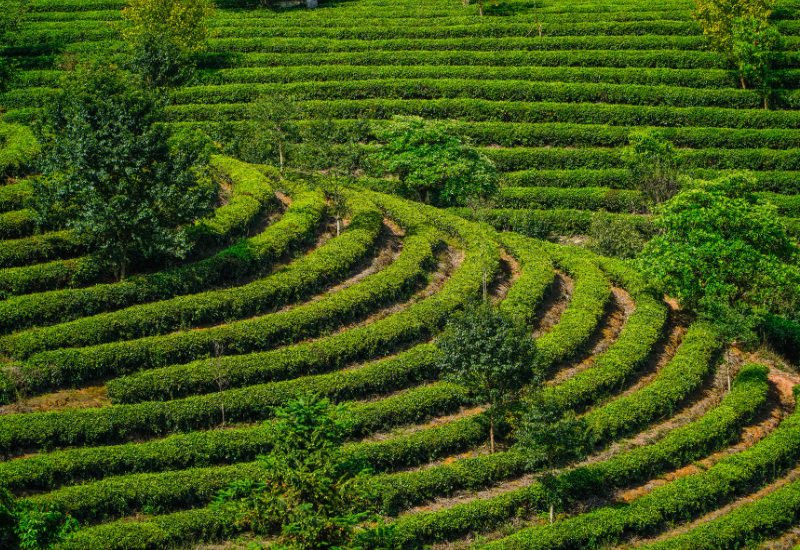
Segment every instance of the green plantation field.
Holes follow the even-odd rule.
[[[304,125],[328,128],[331,149],[353,139],[368,151],[380,147],[374,129],[399,114],[452,120],[503,172],[496,204],[479,225],[468,208],[439,209],[386,194],[386,181],[370,173],[346,187],[344,229],[338,236],[331,197],[293,176],[281,181],[275,168],[215,154],[210,162],[227,186],[226,200],[189,230],[196,247],[184,262],[142,264],[121,282],[110,282],[72,231],[38,232],[31,207],[31,175],[39,146],[28,127],[59,90],[58,54],[123,56],[123,43],[113,26],[125,4],[106,0],[32,0],[14,46],[5,52],[21,65],[10,92],[0,97],[0,169],[0,208],[0,486],[30,506],[51,505],[80,522],[80,530],[52,547],[61,550],[151,550],[197,548],[249,536],[228,510],[211,507],[214,496],[232,482],[260,476],[259,456],[270,452],[264,428],[274,409],[309,391],[350,406],[344,414],[352,423],[341,458],[362,457],[375,473],[369,507],[390,519],[402,549],[456,549],[480,542],[493,549],[678,549],[793,548],[800,519],[800,411],[794,409],[800,378],[762,363],[772,355],[727,349],[712,328],[679,309],[628,263],[542,238],[589,234],[596,211],[627,220],[645,239],[653,235],[652,218],[622,156],[631,132],[657,126],[676,147],[684,173],[707,180],[740,169],[753,170],[761,197],[775,205],[791,236],[800,236],[800,2],[781,0],[771,18],[789,47],[781,92],[768,109],[706,45],[689,0],[537,1],[543,36],[538,35],[532,0],[515,0],[479,7],[452,0],[352,0],[322,3],[317,9],[254,9],[221,0],[211,26],[219,31],[199,57],[197,82],[172,91],[166,117],[175,128],[247,121],[249,104],[264,93],[297,97]],[[545,467],[513,450],[508,417],[497,426],[499,452],[488,454],[489,420],[484,406],[472,404],[466,388],[438,379],[436,339],[452,314],[482,295],[485,277],[490,298],[500,309],[518,315],[536,338],[539,360],[550,372],[545,395],[584,417],[597,442],[586,460],[558,471],[566,489],[556,523],[547,522],[548,498],[536,475]]]

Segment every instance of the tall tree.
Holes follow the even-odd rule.
[[[490,451],[494,453],[495,441],[495,425],[502,406],[516,399],[527,385],[540,383],[544,375],[537,367],[535,357],[535,343],[525,326],[509,315],[494,308],[487,302],[471,305],[467,309],[452,316],[437,343],[440,354],[436,364],[443,379],[469,388],[476,403],[487,404],[490,423]]]
[[[144,93],[113,65],[82,66],[64,77],[61,93],[51,103],[37,132],[43,147],[42,175],[35,184],[40,222],[44,225],[63,224],[71,228],[107,261],[118,281],[125,277],[132,247],[146,257],[164,252],[180,256],[192,246],[185,238],[185,225],[212,212],[212,198],[218,193],[208,174],[208,152],[201,137],[191,133],[175,136],[167,126],[157,123],[159,104],[151,95]]]
[[[737,18],[753,18],[766,22],[775,4],[775,0],[695,0],[695,9],[692,14],[702,28],[711,48],[721,53],[732,60],[734,56],[734,23]]]
[[[237,482],[218,494],[215,507],[234,507],[240,524],[260,534],[277,536],[276,544],[270,547],[289,550],[350,548],[358,536],[357,525],[368,519],[375,520],[375,515],[364,511],[368,500],[373,496],[367,486],[368,472],[360,467],[357,461],[341,459],[338,454],[349,424],[341,419],[342,407],[333,407],[328,400],[307,393],[275,410],[275,419],[270,423],[267,438],[272,448],[269,454],[257,457],[265,473],[260,479]]]
[[[654,222],[660,233],[647,244],[638,261],[642,270],[654,283],[659,284],[683,306],[698,311],[701,318],[715,325],[722,336],[729,340],[754,338],[752,330],[758,323],[763,312],[795,315],[800,294],[800,272],[796,265],[800,251],[788,234],[773,205],[761,203],[752,192],[756,185],[754,178],[746,173],[736,173],[711,182],[697,181],[686,183],[687,188],[660,208]]]
[[[473,146],[467,138],[458,134],[450,123],[438,121],[428,121],[418,117],[395,117],[392,126],[376,128],[376,132],[386,143],[378,154],[378,158],[386,171],[398,177],[397,192],[429,204],[435,202],[448,205],[465,205],[469,201],[492,195],[497,190],[498,172],[494,163]]]
[[[769,95],[778,83],[778,72],[774,69],[778,61],[784,57],[781,51],[783,44],[781,33],[766,21],[757,18],[739,18],[734,21],[733,42],[733,54],[739,71],[742,87],[756,90],[762,95],[765,110],[769,108],[768,101]]]
[[[516,435],[517,441],[515,448],[528,455],[530,461],[537,467],[544,464],[544,469],[537,477],[545,493],[549,506],[550,523],[555,522],[555,507],[562,504],[569,488],[558,475],[558,465],[571,461],[582,460],[592,447],[593,439],[584,419],[578,417],[571,411],[565,411],[547,400],[541,392],[535,392],[526,401],[526,411]]]
[[[152,37],[161,37],[188,53],[194,53],[204,50],[207,40],[215,34],[207,21],[214,14],[214,6],[211,0],[129,0],[122,13],[122,34],[125,39],[134,43]]]
[[[678,193],[679,189],[679,174],[677,153],[672,143],[665,139],[659,130],[647,129],[647,130],[631,132],[629,139],[630,145],[624,151],[624,156],[631,174],[648,202],[652,204],[662,204]]]

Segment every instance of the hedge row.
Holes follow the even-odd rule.
[[[597,326],[605,311],[605,307],[611,296],[610,283],[599,268],[576,252],[575,247],[547,247],[548,252],[558,267],[564,270],[572,276],[575,282],[573,293],[569,305],[551,331],[537,339],[537,360],[542,368],[551,367],[575,354],[588,339]]]
[[[265,25],[261,20],[217,20],[215,27],[217,40],[236,38],[247,39],[280,38],[305,38],[311,40],[378,40],[423,39],[500,38],[516,38],[525,35],[532,27],[531,23],[515,19],[511,20],[484,19],[476,24],[449,24],[437,21],[438,25],[373,25],[369,24],[345,26],[287,25]],[[546,27],[546,39],[558,37],[633,36],[648,36],[692,37],[702,35],[702,29],[695,22],[656,20],[619,22],[609,21],[587,22],[551,22]],[[55,42],[65,44],[80,42],[120,39],[119,31],[104,21],[78,20],[67,26],[60,22],[39,22],[14,34],[14,42],[19,45]]]
[[[264,25],[267,20],[279,20],[284,27],[306,26],[333,27],[351,27],[355,18],[330,15],[325,19],[314,17],[293,17],[292,12],[283,12],[281,18],[271,11],[261,10],[220,11],[208,20],[214,26],[230,26],[238,23],[245,25]],[[382,17],[369,16],[369,24],[385,26],[398,25],[421,26],[430,25],[433,17],[436,23],[444,25],[455,25],[460,24],[479,25],[485,22],[471,13],[465,15],[465,9],[450,15],[438,12],[431,14],[422,13],[411,16],[407,14],[386,14]],[[664,18],[664,11],[623,11],[602,13],[564,12],[552,16],[553,20],[558,22],[629,21],[643,21],[660,20]],[[79,12],[35,12],[26,14],[26,22],[46,22],[89,21],[93,20],[102,21],[121,20],[120,10],[96,10]],[[669,21],[692,21],[691,10],[670,10]],[[515,21],[535,22],[535,15],[521,13],[514,16]],[[781,21],[775,25],[782,29],[786,22]],[[549,13],[548,9],[542,8],[542,13]]]
[[[27,209],[0,213],[0,240],[5,239],[15,239],[29,236],[33,234],[37,226],[35,219],[36,214],[33,210]]]
[[[647,206],[641,192],[634,190],[618,190],[594,187],[579,188],[508,187],[499,190],[495,198],[498,208],[574,209],[583,210],[604,210],[617,213],[647,213]]]
[[[34,489],[51,489],[81,480],[88,481],[115,475],[185,469],[252,460],[259,454],[265,452],[263,430],[257,427],[171,436],[149,443],[58,451],[0,464],[0,486],[16,492]],[[290,399],[310,390],[337,403],[378,394],[383,395],[416,385],[435,376],[436,349],[431,345],[421,344],[394,357],[369,363],[361,368],[321,375],[312,375],[266,385],[260,395],[260,403],[263,408],[282,406]]]
[[[604,353],[596,356],[590,368],[555,386],[548,387],[544,394],[547,399],[563,408],[575,409],[597,401],[599,397],[621,386],[648,358],[655,344],[661,337],[667,317],[666,307],[662,301],[657,299],[648,291],[631,292],[635,305],[635,309],[628,319],[616,342]],[[621,274],[627,280],[637,276],[631,273],[624,273],[624,264],[610,260],[603,260],[601,264],[613,278],[619,280]],[[644,281],[635,281],[633,285],[622,285],[629,289],[644,285]]]
[[[33,133],[27,126],[5,123],[0,123],[0,179],[8,176],[19,175],[30,169],[41,150],[40,146]]]
[[[502,177],[504,184],[509,187],[555,187],[562,188],[605,187],[613,189],[637,189],[637,183],[629,170],[625,169],[603,169],[599,170],[581,169],[571,170],[527,170],[505,173]],[[779,194],[800,194],[800,173],[793,171],[762,171],[751,173],[757,182],[758,189]],[[697,179],[712,180],[723,176],[729,172],[724,170],[686,169],[686,174]]]
[[[476,295],[481,279],[480,268],[474,256],[476,243],[484,242],[486,237],[472,228],[462,228],[471,239],[466,249],[473,254],[461,268],[457,270],[439,293],[402,311],[391,316],[318,341],[282,349],[239,357],[224,357],[219,360],[203,360],[188,364],[138,373],[109,382],[108,391],[112,398],[125,404],[145,400],[167,400],[193,393],[214,392],[219,365],[227,372],[230,383],[241,386],[343,367],[349,362],[384,353],[389,349],[432,336],[442,328],[449,314]],[[384,207],[394,219],[408,220],[398,208],[408,209],[406,201],[365,192],[367,197]],[[408,228],[409,234],[419,232],[422,241],[426,238],[425,224],[416,223]],[[490,260],[490,274],[497,268],[496,247],[492,246]]]
[[[748,546],[767,537],[779,535],[797,525],[800,515],[800,481],[794,481],[752,502],[748,502],[718,518],[696,526],[690,531],[672,538],[641,546],[642,550],[713,550],[720,549],[733,550]]]
[[[0,241],[0,268],[18,267],[34,263],[55,259],[64,259],[78,255],[86,251],[86,247],[78,241],[71,231],[58,231],[35,236],[17,239]]]
[[[395,115],[413,115],[428,118],[499,122],[527,122],[534,120],[541,124],[548,123],[602,124],[616,126],[700,127],[762,129],[800,129],[800,114],[796,111],[770,111],[762,109],[730,109],[702,107],[642,106],[635,105],[504,101],[489,101],[480,99],[365,99],[361,100],[317,100],[299,104],[310,117],[352,119],[390,119]],[[173,122],[192,121],[244,120],[248,118],[250,107],[248,103],[227,103],[216,105],[189,104],[168,106],[165,110],[165,118]],[[24,119],[28,116],[23,109],[18,116]],[[15,116],[13,111],[7,118]]]
[[[298,194],[281,219],[254,237],[221,252],[210,258],[158,273],[133,276],[120,283],[56,291],[38,295],[22,296],[0,303],[0,334],[36,326],[49,325],[136,305],[204,291],[215,287],[235,283],[240,277],[255,274],[269,269],[289,252],[310,241],[326,209],[324,195],[318,191],[303,191]],[[245,176],[264,185],[270,185],[265,177],[242,163],[242,171],[230,172],[240,183]]]
[[[705,89],[619,84],[591,83],[534,82],[519,80],[471,80],[442,78],[430,79],[387,79],[343,81],[294,82],[283,84],[229,84],[180,88],[170,95],[175,104],[207,104],[252,102],[262,95],[284,93],[305,101],[329,98],[333,100],[398,99],[479,99],[497,101],[622,104],[629,105],[688,107],[713,107],[739,109],[756,109],[764,102],[759,94],[750,90],[727,89]],[[27,88],[8,92],[4,101],[11,108],[17,109],[42,107],[52,100],[57,91],[53,88]]]
[[[4,452],[29,446],[48,447],[76,444],[89,444],[117,440],[131,434],[142,436],[204,428],[218,424],[221,418],[218,395],[195,397],[163,403],[147,403],[94,410],[0,416],[0,449]],[[426,305],[425,310],[418,310],[420,316],[440,328],[449,314],[468,300],[478,296],[482,272],[487,263],[491,274],[497,269],[500,253],[483,230],[458,218],[428,207],[422,207],[425,215],[431,217],[438,226],[444,230],[457,232],[466,241],[467,257],[462,265],[450,279],[444,289],[434,297],[421,303]],[[233,422],[259,420],[265,412],[260,396],[261,392],[270,391],[265,385],[227,391],[225,401],[226,417]],[[387,201],[396,200],[386,196]],[[385,347],[375,352],[385,351]]]
[[[226,179],[230,186],[230,196],[225,204],[216,209],[212,217],[198,221],[187,230],[187,239],[195,244],[192,250],[193,254],[197,249],[232,245],[247,233],[248,228],[261,221],[259,214],[277,203],[272,185],[268,178],[256,178],[252,173],[254,169],[239,161],[219,155],[213,155],[210,160],[210,165],[222,179]],[[275,171],[272,180],[277,181],[281,176]]]
[[[619,454],[606,461],[576,468],[561,475],[569,500],[581,499],[608,492],[618,487],[640,482],[704,457],[737,438],[740,429],[751,420],[765,403],[768,389],[765,367],[758,365],[747,365],[741,370],[730,393],[726,395],[719,406],[691,424],[670,432],[660,441]],[[435,512],[426,512],[402,517],[395,524],[406,548],[416,548],[429,541],[451,540],[473,532],[493,530],[517,516],[535,510],[544,510],[548,505],[540,484],[535,484],[488,499],[477,500]],[[389,476],[384,484],[384,501],[400,509],[463,487],[482,487],[487,479],[499,479],[529,471],[527,456],[511,453],[498,453],[492,456],[461,460],[450,466],[441,466],[426,470],[427,476],[412,473]]]
[[[525,65],[519,66],[473,65],[399,65],[395,62],[384,65],[354,65],[316,64],[308,66],[237,68],[218,70],[203,70],[198,75],[198,81],[204,85],[216,85],[250,83],[284,83],[318,81],[336,81],[382,79],[457,79],[539,81],[628,85],[669,86],[709,89],[725,89],[740,86],[735,74],[727,70],[645,68],[635,71],[625,68],[593,67],[554,67]],[[25,75],[27,82],[20,82],[20,87],[47,86],[57,85],[58,71]],[[788,71],[784,78],[788,87],[797,71]]]
[[[739,495],[749,494],[754,486],[774,479],[783,468],[793,466],[800,455],[800,415],[794,414],[780,425],[776,431],[745,451],[721,460],[709,469],[662,486],[626,505],[604,508],[546,526],[524,529],[509,537],[487,545],[487,549],[514,548],[530,550],[536,548],[554,550],[579,546],[586,548],[598,548],[634,535],[664,528],[670,522],[690,518],[717,508]]]
[[[415,285],[421,273],[413,272],[410,280],[402,279],[388,296],[359,296],[358,284],[329,298],[281,314],[230,323],[219,327],[96,345],[83,348],[69,348],[38,352],[49,347],[90,344],[99,340],[141,335],[144,330],[163,333],[180,326],[175,322],[220,323],[231,317],[237,318],[268,313],[276,307],[318,291],[323,285],[344,276],[371,251],[382,226],[382,216],[372,203],[353,196],[348,202],[354,212],[348,230],[339,237],[272,276],[242,287],[147,305],[70,323],[6,336],[0,342],[9,355],[28,359],[18,374],[24,379],[30,391],[38,392],[62,385],[111,374],[120,374],[193,360],[214,353],[216,344],[224,346],[224,355],[235,355],[262,350],[315,334],[343,321],[341,315],[360,316],[385,298],[393,299]]]
[[[484,220],[499,231],[511,231],[537,238],[547,238],[553,235],[585,235],[589,234],[594,214],[588,211],[566,209],[546,210],[516,209],[492,209],[482,214]],[[607,214],[616,218],[624,220],[645,236],[652,236],[655,230],[653,226],[651,217],[625,214]],[[466,219],[473,219],[473,214],[470,209],[462,208],[455,208],[447,210]]]
[[[287,53],[242,53],[231,56],[223,53],[206,53],[198,56],[198,66],[202,69],[213,69],[259,67],[287,67],[321,65],[369,66],[417,65],[482,66],[515,67],[556,67],[635,68],[702,69],[711,70],[710,79],[725,62],[718,54],[702,51],[669,50],[641,51],[634,50],[542,51],[434,51],[423,49],[421,50],[398,51]],[[35,58],[21,60],[30,64],[37,62]]]
[[[518,261],[520,268],[520,275],[514,281],[505,298],[499,306],[501,310],[516,317],[526,324],[530,324],[535,317],[536,309],[542,302],[554,279],[553,262],[540,242],[512,233],[498,233],[496,237],[509,253]]]
[[[606,440],[628,433],[662,415],[671,416],[676,406],[687,399],[702,383],[714,366],[715,357],[721,346],[716,334],[709,328],[700,324],[694,324],[683,338],[679,351],[658,374],[652,383],[633,394],[619,398],[602,407],[587,413],[584,418],[598,439]]]
[[[15,296],[53,290],[67,286],[74,286],[93,283],[101,279],[107,270],[90,256],[86,256],[74,259],[59,260],[22,267],[0,269],[0,300],[6,300]]]
[[[26,501],[38,504],[57,504],[61,510],[82,522],[97,522],[128,515],[145,507],[156,510],[160,513],[201,505],[207,505],[217,491],[226,487],[233,481],[256,479],[264,474],[260,464],[251,462],[167,472],[138,474],[107,478],[101,481],[62,488],[51,493],[29,497]],[[488,434],[488,424],[481,416],[459,420],[404,436],[373,442],[356,443],[343,446],[338,452],[342,458],[361,459],[371,469],[381,472],[399,467],[414,466],[482,442]],[[393,428],[390,423],[383,428]]]
[[[500,171],[516,171],[540,168],[547,169],[566,169],[581,168],[596,169],[619,168],[626,167],[622,149],[606,148],[558,149],[546,148],[520,148],[487,148],[482,151],[494,161]],[[800,170],[800,157],[796,149],[779,150],[761,149],[710,149],[682,150],[677,153],[677,161],[680,167],[725,170]]]
[[[116,402],[129,403],[152,400],[165,400],[217,391],[218,368],[224,368],[229,386],[234,388],[326,371],[414,340],[436,331],[439,321],[436,298],[433,303],[422,302],[390,317],[314,342],[277,350],[237,357],[199,360],[188,364],[141,372],[109,382],[108,393]],[[330,297],[279,315],[272,323],[262,323],[261,338],[267,338],[272,333],[287,337],[281,332],[292,334],[284,325],[301,334],[317,327],[352,322],[376,307],[403,298],[420,282],[432,261],[437,239],[436,232],[423,228],[419,233],[407,234],[403,253],[391,266],[353,286]]]
[[[27,201],[32,197],[33,191],[31,185],[26,180],[18,183],[0,186],[0,212],[4,212],[21,209],[25,206]]]

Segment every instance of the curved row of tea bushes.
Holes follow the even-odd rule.
[[[590,368],[577,374],[558,385],[545,388],[544,397],[563,408],[575,409],[597,401],[599,397],[622,385],[635,371],[645,363],[662,334],[667,320],[667,309],[663,301],[657,299],[648,291],[635,291],[635,287],[644,288],[644,282],[640,280],[623,286],[629,290],[635,305],[635,309],[626,322],[625,326],[616,342],[605,352],[596,357]],[[624,273],[625,266],[620,262],[606,260],[601,264],[612,278],[627,283],[633,278],[640,278],[634,273]]]
[[[213,155],[210,160],[210,166],[224,179],[231,183],[230,195],[226,204],[216,209],[210,218],[200,220],[187,229],[187,239],[194,244],[193,250],[222,245],[230,245],[245,234],[248,228],[260,221],[259,215],[277,202],[272,185],[280,177],[276,170],[273,178],[254,178],[255,169],[237,160],[219,155]]]
[[[514,281],[505,298],[499,305],[499,309],[516,317],[526,324],[532,323],[538,305],[543,301],[545,295],[553,281],[554,275],[552,261],[541,243],[522,236],[510,233],[499,233],[495,236],[508,252],[518,261],[520,268],[520,275]]]
[[[340,322],[340,310],[364,314],[358,299],[347,304],[347,297],[357,292],[355,286],[334,296],[279,315],[268,315],[212,328],[103,344],[82,348],[65,348],[33,354],[20,368],[18,373],[27,383],[30,391],[39,392],[62,385],[107,375],[116,375],[190,361],[215,352],[217,344],[223,346],[225,355],[237,355],[266,349],[304,337],[312,336]],[[212,301],[206,312],[205,322],[224,322],[227,315],[263,314],[298,297],[311,295],[323,286],[344,276],[371,251],[382,226],[382,216],[372,203],[352,195],[348,202],[354,213],[347,231],[314,252],[257,283],[211,294],[234,297],[239,299]],[[9,354],[26,357],[31,349],[36,350],[56,340],[55,335],[72,339],[69,344],[84,343],[83,335],[72,327],[85,325],[87,339],[92,337],[89,326],[102,333],[105,323],[92,324],[89,319],[5,337],[2,342],[7,345],[12,341],[14,346]],[[168,325],[169,319],[161,319],[160,311],[170,312],[171,301],[136,307],[149,313],[141,316],[126,316],[126,310],[114,315],[117,325],[123,325],[130,319],[141,324],[159,320]],[[194,295],[187,300],[176,299],[181,306],[187,301],[195,308],[188,311],[196,316],[203,296]],[[400,290],[407,290],[407,285],[401,281]],[[379,293],[371,301],[384,299]],[[243,287],[249,291],[235,296]],[[367,310],[371,309],[367,295]],[[260,291],[257,302],[256,291]]]
[[[569,307],[562,313],[558,323],[546,334],[537,339],[537,362],[544,368],[552,368],[562,361],[566,360],[579,351],[597,327],[605,311],[605,307],[611,297],[610,282],[597,265],[583,255],[574,247],[561,247],[554,246],[546,248],[556,265],[571,275],[575,282]]]
[[[6,300],[14,296],[47,291],[68,286],[87,284],[101,279],[106,270],[99,262],[94,261],[91,256],[85,256],[76,259],[60,260],[28,266],[4,269],[0,270],[0,300]]]
[[[162,403],[148,403],[92,409],[18,415],[8,415],[0,419],[3,429],[0,435],[0,452],[5,454],[27,448],[53,448],[76,445],[94,445],[120,442],[130,437],[143,438],[161,436],[173,433],[212,429],[221,423],[220,396],[201,396]],[[451,413],[470,401],[463,388],[451,384],[440,383],[410,390],[394,397],[359,405],[357,418],[354,417],[353,434],[368,434],[383,428],[386,414],[397,420],[395,426],[434,416]],[[225,392],[225,419],[232,423],[261,421],[271,417],[272,409],[261,404],[261,393],[273,398],[272,388],[264,385]],[[254,431],[238,435],[241,442],[258,435]],[[249,444],[263,442],[263,435]]]
[[[754,541],[758,541],[769,536],[779,535],[797,525],[800,514],[800,481],[794,481],[761,498],[744,504],[720,517],[694,527],[688,532],[675,537],[640,546],[644,550],[714,550],[718,549],[733,550],[749,546]]]
[[[741,370],[731,391],[716,408],[687,426],[672,431],[660,441],[619,454],[605,461],[576,468],[560,475],[568,489],[567,499],[571,501],[597,495],[633,483],[640,482],[704,457],[737,438],[742,427],[752,420],[765,403],[768,389],[766,377],[767,369],[759,365],[748,365]],[[472,532],[493,530],[519,515],[534,510],[543,510],[549,505],[540,484],[534,484],[487,499],[476,500],[439,511],[403,516],[395,523],[405,548],[415,548],[429,541],[452,540]],[[404,508],[462,487],[482,487],[487,481],[528,473],[531,469],[525,456],[514,453],[498,453],[493,455],[462,460],[451,465],[428,469],[426,477],[416,473],[398,474],[386,478],[383,501],[387,510]],[[463,485],[464,480],[477,479]]]
[[[313,342],[294,347],[243,356],[206,360],[141,372],[109,382],[108,393],[115,401],[123,403],[169,399],[215,392],[219,368],[225,369],[228,387],[235,388],[289,378],[307,373],[324,371],[342,363],[371,355],[376,349],[396,347],[434,330],[439,319],[428,311],[427,300],[393,316]],[[438,236],[431,227],[418,233],[407,233],[403,253],[391,266],[332,296],[276,316],[271,322],[260,323],[260,337],[266,340],[273,332],[277,337],[317,335],[319,328],[336,327],[362,318],[380,306],[404,300],[420,283],[433,262]]]
[[[257,235],[206,259],[158,273],[133,276],[120,283],[100,285],[84,288],[58,290],[37,295],[21,296],[0,303],[0,332],[6,333],[36,326],[50,325],[141,304],[199,292],[234,283],[241,277],[267,270],[291,251],[311,241],[326,209],[325,196],[319,191],[301,191],[280,219]],[[266,179],[259,174],[261,181]]]
[[[52,489],[81,480],[88,481],[122,474],[177,470],[253,460],[268,450],[264,446],[264,435],[262,427],[254,427],[168,436],[164,439],[146,443],[76,449],[40,454],[18,460],[0,463],[0,486],[16,492],[31,490]],[[419,384],[435,377],[436,349],[428,344],[421,344],[394,357],[369,363],[361,368],[321,375],[312,375],[270,384],[260,392],[260,403],[265,408],[284,406],[288,400],[310,391],[337,403],[367,397],[374,394],[383,395]],[[82,415],[77,421],[84,422]]]
[[[27,126],[2,122],[0,126],[0,179],[22,173],[30,169],[34,161],[41,151],[40,146],[33,133]]]
[[[33,194],[32,186],[26,180],[22,182],[0,186],[0,212],[7,212],[24,208],[27,202],[32,198]]]
[[[29,236],[33,234],[36,229],[37,225],[35,220],[36,214],[33,210],[27,209],[0,213],[0,239],[15,239]]]
[[[530,208],[549,209],[605,210],[616,213],[643,213],[647,211],[647,206],[641,192],[633,190],[619,190],[595,187],[577,188],[508,187],[499,190],[495,198],[498,208]]]
[[[665,528],[669,522],[686,519],[718,508],[737,496],[750,493],[754,485],[760,485],[775,478],[783,468],[793,466],[800,455],[800,415],[796,413],[787,419],[772,433],[751,447],[735,455],[723,459],[705,471],[679,479],[667,485],[660,487],[626,505],[607,507],[546,526],[524,529],[513,535],[487,545],[487,549],[514,548],[529,550],[536,548],[554,550],[578,546],[595,548],[635,535]]]
[[[76,320],[71,322],[15,334],[0,338],[0,348],[9,355],[22,359],[50,349],[89,346],[126,339],[142,338],[200,325],[218,324],[225,321],[268,313],[278,306],[303,296],[320,286],[319,282],[311,281],[312,289],[304,288],[299,284],[293,288],[287,285],[296,270],[309,277],[309,266],[306,262],[297,267],[291,266],[285,268],[289,273],[275,275],[238,287],[178,297],[156,303],[133,306],[119,311]],[[330,248],[341,248],[351,243],[356,253],[365,254],[380,229],[381,221],[371,209],[364,212],[355,212],[350,233],[339,245],[331,244]],[[333,262],[329,267],[335,269],[328,281],[350,268],[354,260],[344,260],[346,264],[342,267]],[[312,253],[322,255],[324,261],[330,262],[337,250]]]
[[[82,522],[98,522],[128,515],[146,506],[164,513],[190,507],[208,505],[216,492],[227,487],[232,482],[255,478],[264,473],[261,464],[249,462],[232,465],[153,473],[137,474],[106,478],[100,481],[67,487],[46,494],[29,497],[24,500],[36,504],[56,504],[61,511]],[[399,437],[372,442],[354,443],[343,446],[338,452],[342,458],[359,458],[368,467],[378,471],[417,465],[483,442],[488,434],[487,422],[479,417],[464,419]],[[383,429],[390,429],[395,426],[388,422]]]
[[[86,252],[86,247],[74,235],[71,231],[57,231],[29,237],[0,241],[0,269],[23,266],[34,263],[56,259],[67,259]]]
[[[77,420],[81,412],[13,415],[0,418],[0,450],[7,452],[12,449],[33,445],[37,447],[84,443],[88,444],[116,440],[128,434],[155,435],[171,431],[186,431],[215,425],[221,418],[218,395],[194,397],[162,403],[151,402],[135,405],[119,406],[85,412],[84,421]],[[433,297],[420,303],[426,307],[413,310],[421,320],[440,329],[450,312],[479,295],[482,276],[488,260],[490,275],[497,270],[499,262],[499,250],[483,230],[458,218],[428,207],[423,207],[424,212],[440,229],[453,232],[466,241],[467,256],[462,266],[453,274],[443,290]],[[266,391],[264,385],[226,391],[226,416],[233,422],[258,420],[265,412],[260,403],[259,392]]]
[[[614,400],[604,406],[589,412],[584,417],[590,429],[599,440],[605,440],[629,433],[658,417],[667,414],[671,416],[677,406],[688,398],[702,383],[709,373],[713,370],[715,358],[721,348],[721,344],[716,335],[710,328],[701,324],[693,324],[683,338],[679,352],[661,370],[653,382],[631,395]]]
[[[384,353],[388,350],[434,336],[444,325],[448,316],[468,301],[477,297],[482,278],[479,246],[488,250],[488,266],[491,277],[498,267],[499,253],[497,247],[482,230],[470,224],[459,224],[457,219],[446,218],[437,224],[440,230],[451,231],[451,223],[465,239],[467,258],[462,266],[453,274],[440,292],[393,315],[315,342],[305,343],[293,347],[239,357],[223,357],[218,360],[203,360],[188,364],[141,372],[108,382],[109,395],[119,402],[128,403],[146,400],[171,399],[193,393],[206,393],[214,391],[219,366],[225,370],[230,383],[238,387],[343,367],[346,363]],[[405,201],[375,194],[367,194],[397,219],[403,219],[395,205],[408,208]],[[409,233],[418,229],[425,240],[425,225],[420,224],[408,229]]]
[[[461,119],[491,122],[524,122],[590,124],[621,126],[696,127],[758,129],[800,129],[800,114],[796,111],[772,111],[761,109],[732,109],[705,107],[687,107],[581,103],[528,102],[522,101],[491,101],[480,99],[363,99],[359,100],[318,100],[299,103],[309,117],[344,119],[390,119],[396,115],[409,115],[440,119]],[[190,121],[247,120],[250,108],[250,103],[223,103],[216,105],[190,104],[169,106],[165,110],[164,117],[171,122]],[[26,118],[26,110],[10,112],[5,118],[16,116]]]

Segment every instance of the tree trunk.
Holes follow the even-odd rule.
[[[118,282],[122,281],[125,277],[126,273],[127,259],[127,245],[122,243],[121,248],[121,259],[118,280]]]
[[[554,503],[551,502],[550,505],[549,518],[550,524],[554,523],[555,519],[554,508]]]
[[[494,455],[494,426],[493,415],[490,415],[490,453]]]
[[[743,89],[746,89],[745,81],[743,75],[740,75],[740,81],[742,85]]]
[[[479,14],[482,18],[483,16],[482,0],[479,0]]]
[[[337,237],[340,236],[340,219],[337,215],[336,223],[337,231]]]
[[[767,110],[768,110],[768,97],[766,96],[764,96],[764,109]]]
[[[280,171],[281,177],[283,177],[284,171],[284,161],[281,142],[279,140],[278,145],[279,153],[279,157]]]

